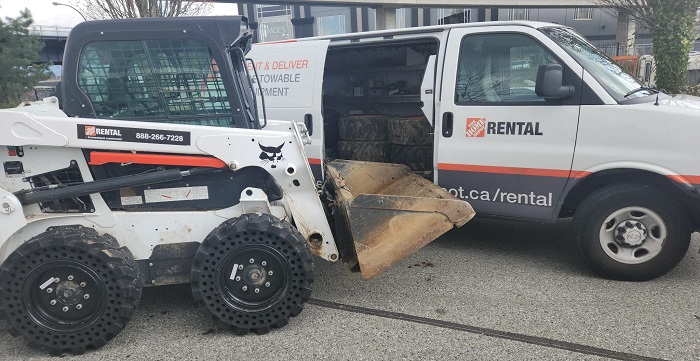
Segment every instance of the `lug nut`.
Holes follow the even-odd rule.
[[[248,287],[247,289],[247,286],[243,286],[242,289],[243,291],[247,291]]]
[[[270,287],[270,282],[266,282],[265,285],[265,287]]]
[[[249,263],[252,263],[250,264],[254,263],[254,259],[252,257],[249,261]]]
[[[261,264],[262,266],[266,266],[266,261],[262,261]]]
[[[53,289],[51,288],[47,288],[46,290],[47,294],[48,292],[49,294],[53,292]]]
[[[71,275],[70,275],[66,278],[70,281],[71,281],[75,278]]]
[[[81,308],[82,310],[82,305],[81,304],[77,304],[76,307],[76,309],[80,310]]]
[[[254,291],[256,294],[260,292],[260,289],[259,288],[255,288],[255,291]]]
[[[57,300],[54,299],[50,301],[50,305],[52,305],[52,306],[57,304]]]
[[[62,310],[63,312],[67,312],[69,309],[69,307],[68,306],[64,306]]]
[[[54,278],[54,283],[59,283],[60,281],[60,279],[58,278]]]
[[[241,277],[240,279],[240,276],[236,276],[235,279],[235,281],[238,281],[236,282],[240,281]]]
[[[86,282],[81,282],[80,285],[81,289],[82,288],[86,287]]]
[[[90,295],[88,294],[86,294],[82,297],[87,300],[88,299],[90,298]]]
[[[273,271],[271,269],[268,273],[269,276],[272,276],[273,275]]]
[[[239,265],[238,268],[240,270],[244,269],[243,268],[243,265]]]

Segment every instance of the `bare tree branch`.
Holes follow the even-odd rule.
[[[184,0],[80,0],[73,0],[72,5],[79,9],[88,19],[113,19],[128,18],[151,17],[165,17],[186,16],[201,15],[207,13],[211,8],[211,2],[208,0],[190,1]]]

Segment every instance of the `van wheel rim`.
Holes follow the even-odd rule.
[[[599,235],[600,244],[604,252],[615,261],[626,264],[640,264],[648,261],[655,257],[662,251],[667,235],[667,226],[661,217],[650,209],[642,207],[627,207],[618,210],[609,215],[602,224]]]

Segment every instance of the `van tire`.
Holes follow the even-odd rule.
[[[433,149],[432,145],[424,146],[410,146],[393,144],[391,151],[391,162],[406,165],[413,171],[424,171],[432,169],[433,161]]]
[[[340,118],[339,135],[341,140],[354,141],[380,141],[388,139],[388,123],[389,117],[382,115],[354,115],[352,116]]]
[[[628,281],[646,281],[662,276],[674,268],[686,254],[690,243],[690,229],[688,219],[681,204],[670,196],[655,188],[642,184],[612,184],[599,189],[585,199],[574,216],[574,235],[583,258],[594,271],[607,278]]]
[[[389,119],[389,139],[392,144],[407,145],[431,145],[433,142],[433,130],[431,125],[425,116],[417,116],[415,117],[400,117]]]
[[[338,154],[340,159],[377,162],[390,162],[391,158],[391,146],[389,142],[385,141],[338,141]]]

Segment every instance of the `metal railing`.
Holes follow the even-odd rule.
[[[44,37],[53,37],[66,38],[70,32],[71,27],[58,26],[34,25],[30,29],[30,33],[36,35]]]
[[[625,44],[615,43],[606,44],[598,45],[598,48],[605,53],[610,56],[621,56],[626,55],[626,48]],[[653,45],[651,44],[637,44],[634,48],[634,53],[630,55],[642,56],[643,55],[652,55]]]

